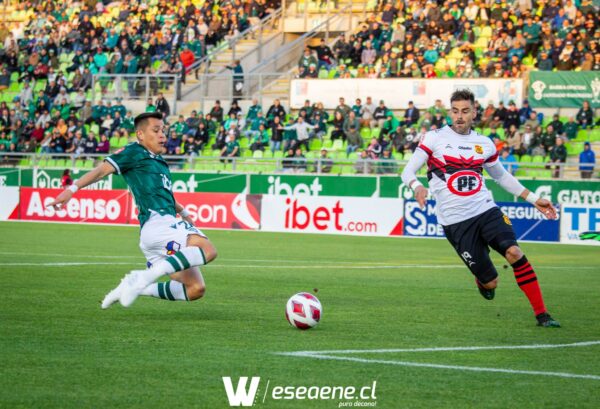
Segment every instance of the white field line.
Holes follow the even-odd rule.
[[[412,264],[390,265],[366,264],[349,263],[347,264],[330,264],[326,261],[318,262],[323,264],[274,265],[230,264],[225,263],[229,261],[262,262],[273,262],[273,260],[230,259],[209,265],[213,268],[236,268],[259,269],[278,269],[295,270],[318,269],[372,270],[415,269],[440,270],[454,268],[462,268],[462,264],[451,265],[437,264]],[[98,262],[94,261],[86,262],[26,262],[0,263],[0,267],[7,266],[29,266],[54,267],[96,265],[136,265],[144,262],[143,258],[136,256],[95,256],[77,255],[74,257],[86,257],[102,259],[128,259],[137,261],[123,262]],[[22,256],[58,256],[73,259],[74,255],[38,254],[27,254],[23,253]],[[541,269],[564,270],[574,268],[570,266],[548,266]],[[597,267],[587,266],[577,266],[576,268],[580,270],[597,270]],[[7,254],[18,255],[15,253],[4,253],[0,252],[0,254]],[[296,263],[300,261],[288,261],[283,262]],[[304,259],[303,263],[310,262],[310,261]]]
[[[31,266],[50,267],[81,266],[104,265],[136,265],[141,263],[127,262],[61,262],[39,263],[28,263],[26,262],[20,263],[0,263],[0,267],[23,266]]]
[[[566,378],[576,378],[583,379],[600,380],[600,376],[583,374],[576,374],[564,372],[554,372],[536,371],[520,370],[504,368],[494,368],[453,365],[401,361],[370,359],[366,359],[351,357],[312,354],[308,354],[301,357],[320,359],[323,360],[332,360],[347,361],[371,364],[384,364],[411,367],[420,367],[463,371],[486,372],[514,374],[527,375],[533,375],[548,376]]]
[[[590,341],[562,344],[543,344],[521,345],[482,346],[443,347],[417,348],[387,349],[355,350],[334,350],[285,352],[280,354],[294,356],[301,356],[315,354],[341,354],[378,353],[420,352],[437,352],[460,351],[502,350],[505,349],[509,350],[526,349],[546,349],[589,346],[600,345],[600,340],[598,341]]]
[[[402,366],[465,371],[502,373],[522,375],[533,375],[596,380],[600,380],[600,376],[596,375],[582,374],[577,374],[565,372],[554,372],[510,369],[508,368],[498,368],[465,366],[390,360],[358,358],[359,357],[338,356],[332,354],[380,353],[417,352],[433,352],[466,351],[496,350],[541,349],[580,347],[600,345],[600,341],[588,341],[566,344],[548,344],[493,346],[438,347],[430,348],[377,349],[371,350],[341,350],[319,351],[307,351],[285,352],[275,353],[278,355],[326,360],[331,360],[346,361],[370,364],[381,364]]]

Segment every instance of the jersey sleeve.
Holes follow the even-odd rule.
[[[499,155],[497,151],[496,147],[492,141],[488,139],[488,141],[486,141],[486,147],[485,151],[490,152],[488,157],[485,159],[484,164],[485,167],[488,168],[494,165],[499,162]]]
[[[135,153],[134,149],[130,146],[126,146],[125,148],[105,158],[105,162],[106,161],[113,166],[118,174],[122,174],[125,173],[133,167],[136,162]]]
[[[434,132],[427,132],[423,137],[419,143],[418,148],[419,148],[425,152],[430,157],[433,153],[435,134]]]

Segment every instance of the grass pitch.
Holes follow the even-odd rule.
[[[217,231],[207,232],[219,251],[219,259],[203,270],[208,289],[204,299],[189,304],[141,297],[129,310],[116,305],[104,312],[98,303],[128,270],[143,267],[137,228],[0,222],[0,334],[0,408],[228,408],[222,377],[232,377],[234,389],[240,376],[261,376],[255,407],[337,408],[341,405],[375,405],[380,408],[489,408],[600,407],[600,344],[545,349],[413,350],[420,348],[570,344],[600,340],[600,254],[599,247],[522,244],[538,275],[548,308],[564,327],[552,330],[537,327],[527,301],[514,282],[511,269],[502,269],[502,259],[495,257],[502,279],[494,302],[481,299],[469,273],[445,240],[369,238]],[[376,399],[273,400],[271,394],[273,386],[369,386],[376,380]],[[305,332],[294,329],[283,318],[287,297],[301,291],[315,292],[323,304],[323,319],[318,328]],[[281,352],[367,350],[293,356],[276,354]]]

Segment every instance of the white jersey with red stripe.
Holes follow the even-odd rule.
[[[467,135],[457,134],[449,125],[442,128],[427,132],[418,147],[428,155],[428,170],[427,174],[430,191],[436,201],[438,223],[446,226],[460,222],[478,215],[496,206],[491,193],[486,187],[483,177],[483,167],[493,166],[498,160],[498,155],[494,143],[487,137],[479,134],[473,130]]]

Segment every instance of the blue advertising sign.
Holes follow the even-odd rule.
[[[437,223],[437,218],[435,214],[435,201],[427,201],[427,205],[425,210],[421,210],[417,202],[413,200],[405,200],[404,221],[404,229],[403,234],[407,236],[430,237],[445,237],[442,226]]]
[[[559,220],[548,220],[536,209],[531,205],[527,203],[510,203],[502,202],[497,204],[504,214],[508,216],[513,226],[518,240],[541,241],[559,241]],[[403,234],[407,236],[432,237],[444,237],[443,229],[437,222],[435,214],[435,201],[428,201],[427,205],[425,210],[421,210],[416,201],[412,200],[405,201],[404,224],[404,229]]]

